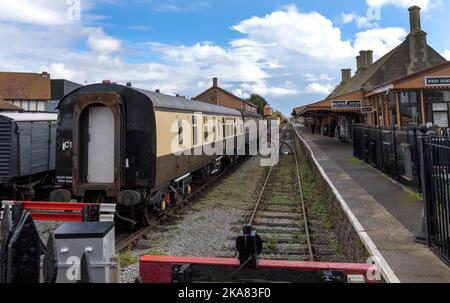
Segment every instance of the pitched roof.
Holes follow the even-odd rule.
[[[5,101],[1,99],[0,100],[0,112],[1,110],[6,111],[22,111],[23,109],[10,103]]]
[[[330,99],[344,95],[361,89],[361,88],[389,59],[401,46],[404,42],[398,46],[370,65],[362,69],[350,79],[343,83],[339,84],[327,98]]]
[[[391,82],[395,84],[410,80],[415,78],[424,76],[442,70],[446,69],[450,67],[450,61],[447,61],[443,63],[415,73],[407,75],[403,77],[397,79]]]
[[[258,107],[256,105],[245,100],[224,89],[218,86],[214,87],[215,86],[212,86],[195,97],[192,99],[196,100],[203,95],[213,89],[216,89],[238,100],[256,108]]]
[[[48,74],[27,73],[7,72],[0,72],[0,98],[7,100],[50,100],[51,94],[50,75]]]

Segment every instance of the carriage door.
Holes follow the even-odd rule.
[[[88,153],[88,166],[87,183],[114,183],[114,149],[115,145],[114,142],[115,136],[114,119],[113,112],[108,107],[102,106],[89,107],[89,130]]]

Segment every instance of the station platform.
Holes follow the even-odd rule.
[[[348,216],[371,255],[377,257],[383,274],[388,282],[417,283],[450,283],[450,268],[443,262],[426,246],[415,242],[415,235],[421,232],[422,202],[419,196],[373,168],[354,158],[351,144],[341,142],[335,139],[316,134],[312,135],[310,128],[295,126],[296,131],[312,152],[320,171],[325,175]]]

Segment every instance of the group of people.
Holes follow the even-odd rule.
[[[311,123],[310,126],[312,135],[313,134],[315,134],[317,130],[317,133],[326,136],[334,137],[335,135],[335,128],[336,128],[334,124],[325,124],[322,128],[318,128],[316,124],[315,123]]]

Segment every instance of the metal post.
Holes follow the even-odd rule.
[[[428,128],[426,125],[422,125],[419,127],[418,140],[419,149],[420,169],[420,175],[422,190],[423,201],[423,205],[421,233],[415,236],[415,241],[430,246],[430,241],[428,231],[428,198],[427,200],[428,195],[426,183],[426,176],[425,171],[426,167],[425,162],[425,142],[429,136],[427,134]]]

